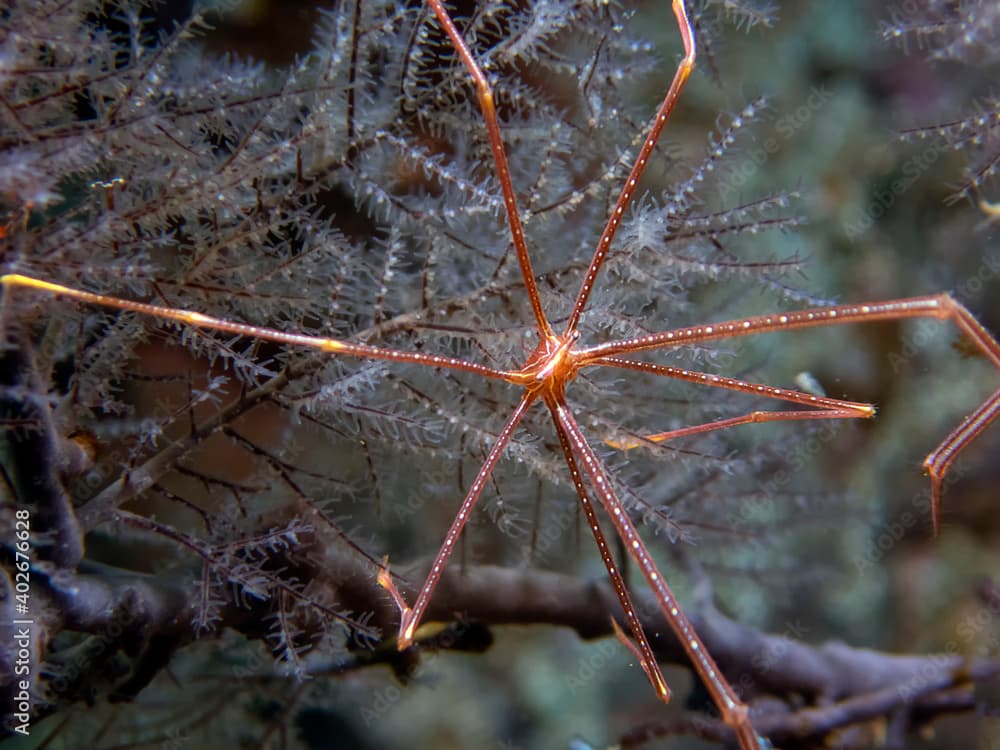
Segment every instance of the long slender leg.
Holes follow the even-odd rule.
[[[954,430],[942,442],[939,446],[926,457],[923,463],[923,470],[930,476],[933,530],[936,536],[939,532],[940,509],[944,481],[947,471],[962,450],[984,430],[1000,416],[1000,389],[998,389]]]
[[[554,333],[543,309],[523,231],[495,107],[492,89],[487,79],[458,30],[441,0],[426,0],[436,15],[440,23],[451,40],[463,63],[474,79],[477,95],[485,124],[506,209],[510,231],[535,319],[542,338],[552,338]]]
[[[888,301],[823,307],[801,311],[756,316],[678,329],[602,344],[575,352],[580,367],[607,364],[621,367],[622,363],[613,361],[616,355],[668,348],[686,344],[733,338],[762,333],[814,327],[885,320],[928,318],[952,321],[977,347],[996,368],[1000,371],[1000,343],[966,308],[948,293],[928,296],[898,299]],[[935,535],[939,531],[941,498],[945,476],[958,454],[1000,415],[1000,390],[992,394],[927,456],[923,465],[931,480],[932,521]]]
[[[830,398],[706,373],[650,363],[613,357],[607,357],[599,360],[598,364],[640,371],[672,378],[810,406],[817,409],[806,411],[755,411],[739,416],[654,434],[646,435],[629,440],[611,440],[605,441],[610,447],[626,450],[651,442],[662,442],[677,438],[710,432],[750,423],[820,419],[870,418],[875,415],[875,408],[869,404]]]
[[[285,344],[305,347],[347,356],[417,364],[464,371],[496,379],[510,381],[510,373],[486,366],[449,357],[377,347],[334,339],[290,333],[226,320],[183,309],[136,302],[80,290],[18,274],[0,275],[0,286],[33,289],[68,297],[87,303],[141,314],[203,328]]]
[[[380,572],[377,579],[379,584],[388,591],[401,613],[398,647],[401,651],[412,644],[414,633],[429,603],[434,590],[457,543],[462,531],[484,488],[517,426],[537,396],[527,391],[504,426],[476,476],[437,554],[426,579],[412,608],[407,603],[392,581],[386,564]]]
[[[709,324],[680,328],[633,338],[613,341],[582,349],[576,352],[581,366],[599,364],[603,358],[717,340],[729,339],[770,332],[852,323],[915,318],[933,318],[941,320],[953,320],[977,345],[988,358],[1000,369],[1000,344],[963,306],[948,294],[933,295],[876,302],[829,306],[805,310],[746,317]]]
[[[647,443],[660,443],[679,438],[721,430],[747,424],[756,424],[768,422],[807,420],[852,419],[860,417],[857,413],[840,410],[820,410],[818,411],[755,411],[739,416],[648,435],[636,436],[632,438],[606,440],[605,443],[610,447],[621,450],[629,450]]]
[[[734,692],[703,645],[690,622],[680,608],[672,592],[655,565],[646,547],[614,492],[601,464],[565,404],[560,402],[552,405],[553,417],[567,434],[575,454],[579,456],[584,470],[619,534],[653,592],[664,615],[685,650],[688,657],[716,704],[724,721],[735,731],[742,750],[764,750],[766,744],[755,732],[750,721],[748,708]]]
[[[639,446],[644,442],[661,442],[676,438],[709,432],[744,424],[794,420],[871,418],[877,413],[873,405],[832,398],[706,373],[657,364],[614,357],[607,357],[599,360],[598,364],[633,370],[686,381],[813,407],[813,411],[754,411],[744,415],[645,436],[629,442],[617,441],[605,441],[613,448],[628,449]]]
[[[872,405],[827,397],[728,377],[652,363],[612,357],[608,357],[600,360],[597,364],[644,372],[698,384],[711,386],[827,410],[840,410],[853,412],[856,417],[866,418],[874,416],[876,410]]]
[[[616,629],[616,633],[621,641],[632,649],[658,696],[665,702],[669,701],[671,693],[648,642],[623,579],[616,565],[599,523],[594,507],[589,498],[576,462],[570,441],[561,423],[554,418],[554,425],[575,487],[588,524],[593,534],[603,561],[625,616],[629,628],[636,642],[635,648],[627,642],[623,633]],[[546,404],[553,413],[557,407],[555,403],[547,399]]]
[[[683,0],[673,0],[672,6],[679,28],[685,53],[677,68],[669,89],[657,112],[653,123],[601,235],[566,326],[565,336],[576,330],[594,285],[625,211],[633,198],[638,183],[667,121],[674,109],[681,93],[694,67],[696,54],[693,30],[687,14]]]

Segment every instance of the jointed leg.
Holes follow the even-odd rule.
[[[669,348],[687,344],[734,338],[763,333],[850,323],[917,318],[931,318],[951,321],[975,344],[982,354],[1000,371],[1000,343],[974,317],[964,306],[948,294],[942,294],[869,303],[823,307],[800,311],[756,316],[684,328],[597,345],[578,352],[580,366],[608,365],[648,371],[678,377],[678,371],[670,373],[664,368],[636,363],[629,365],[617,355]],[[924,460],[924,469],[931,476],[932,502],[932,519],[935,535],[938,531],[941,497],[945,475],[959,453],[1000,415],[1000,390],[991,395]],[[731,387],[728,383],[701,381],[711,385]],[[796,392],[783,390],[781,398]],[[853,402],[837,402],[845,408]],[[797,401],[797,396],[785,400]],[[762,391],[760,395],[774,395]],[[859,412],[858,416],[871,416]]]
[[[512,238],[539,333],[542,338],[551,338],[554,333],[544,313],[522,227],[498,121],[491,87],[484,73],[474,58],[468,46],[458,31],[441,0],[426,0],[449,37],[463,63],[473,78],[477,89],[477,95],[485,124],[505,205]]]
[[[613,619],[616,636],[633,652],[643,669],[659,698],[665,702],[669,701],[671,693],[660,670],[638,618],[621,574],[616,565],[599,524],[595,510],[588,496],[568,437],[560,422],[554,418],[555,428],[575,487],[585,515],[621,606],[630,630],[636,643],[632,645]],[[557,407],[555,403],[546,401],[553,415]]]
[[[930,476],[933,530],[936,536],[939,531],[940,507],[944,481],[948,469],[963,449],[994,421],[1000,416],[1000,389],[998,389],[942,441],[940,445],[926,457],[923,463],[923,470]]]
[[[660,443],[679,438],[721,430],[747,424],[756,424],[768,422],[828,419],[848,419],[859,418],[857,413],[840,410],[823,410],[819,411],[756,411],[735,417],[720,419],[715,421],[653,434],[617,439],[611,439],[604,441],[608,446],[620,450],[630,450],[648,443]]]
[[[753,395],[775,399],[825,410],[835,411],[839,410],[851,412],[855,417],[866,418],[874,416],[875,408],[869,404],[838,399],[787,389],[717,375],[652,363],[625,359],[616,357],[606,357],[595,363],[596,364],[628,369],[676,379],[702,385],[707,385]]]
[[[532,393],[526,393],[504,426],[476,476],[443,542],[412,608],[407,603],[392,581],[386,564],[377,577],[378,583],[388,591],[401,613],[398,647],[401,651],[412,644],[414,633],[429,603],[434,590],[454,549],[466,523],[506,446],[510,441],[517,426],[536,398]]]
[[[654,122],[644,141],[636,160],[598,241],[597,247],[588,268],[565,329],[565,336],[578,329],[579,321],[625,211],[634,197],[635,191],[660,136],[694,67],[696,54],[693,29],[689,20],[683,0],[673,0],[672,6],[680,31],[685,53],[679,64],[667,93],[656,114]]]
[[[755,732],[750,721],[748,708],[734,692],[701,642],[690,622],[683,613],[669,587],[656,567],[646,547],[614,492],[598,458],[589,445],[576,422],[563,403],[555,403],[550,407],[554,418],[568,437],[573,451],[577,455],[599,498],[630,554],[636,562],[651,589],[663,613],[718,708],[724,721],[735,731],[742,750],[763,750],[767,745]]]
[[[476,363],[450,357],[398,350],[334,339],[286,332],[217,318],[188,310],[132,301],[84,291],[18,274],[0,275],[0,286],[34,289],[95,305],[137,313],[201,328],[225,332],[278,343],[315,349],[345,356],[417,364],[464,371],[495,379],[510,381],[510,373]]]
[[[763,333],[863,322],[920,318],[934,318],[940,320],[952,320],[1000,370],[1000,344],[972,315],[969,311],[949,294],[941,294],[876,302],[838,305],[735,319],[711,324],[680,328],[633,338],[608,342],[578,351],[581,366],[602,364],[602,360],[620,355],[670,348],[695,343],[736,338]]]
[[[613,357],[607,357],[599,360],[598,364],[639,371],[764,397],[815,407],[814,410],[778,411],[755,411],[744,415],[660,433],[642,436],[629,441],[605,441],[612,447],[627,450],[638,446],[645,442],[659,442],[728,428],[744,424],[796,420],[868,418],[875,416],[875,409],[872,405],[826,397],[705,373],[656,364]]]

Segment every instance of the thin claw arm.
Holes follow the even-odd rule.
[[[603,365],[639,371],[698,384],[706,385],[813,407],[824,410],[853,412],[849,416],[861,418],[869,418],[875,416],[876,408],[869,404],[825,397],[789,389],[784,389],[762,384],[707,373],[651,363],[614,357],[606,357],[590,364]]]
[[[749,716],[749,710],[732,689],[705,648],[690,622],[684,614],[611,486],[602,465],[574,419],[564,404],[555,403],[552,414],[569,438],[573,452],[577,455],[599,498],[626,547],[652,590],[661,610],[685,651],[690,661],[718,707],[725,723],[733,728],[739,740],[741,750],[760,750],[766,746],[753,729]]]
[[[610,342],[575,352],[579,367],[605,365],[642,370],[699,382],[679,374],[684,371],[625,360],[615,356],[709,341],[735,338],[762,333],[851,323],[918,318],[929,318],[952,321],[996,368],[1000,370],[1000,343],[962,304],[946,293],[934,295],[868,303],[822,307],[799,311],[756,316],[672,330],[640,337]],[[925,460],[923,465],[931,480],[932,521],[935,535],[939,532],[941,502],[945,476],[960,452],[1000,415],[1000,392],[995,392],[936,448]],[[783,391],[781,396],[765,391],[759,393],[802,403],[797,397],[786,397],[794,391]],[[833,408],[867,407],[846,401]],[[731,388],[731,381],[722,380],[712,384]],[[857,416],[871,416],[860,412]],[[704,374],[694,373],[699,378]]]
[[[397,649],[403,650],[412,644],[414,634],[425,612],[435,588],[466,524],[484,488],[518,425],[536,398],[535,394],[527,392],[506,422],[475,478],[433,562],[429,573],[412,607],[407,605],[405,599],[391,580],[386,562],[378,577],[378,583],[387,590],[400,610],[401,618]]]
[[[643,630],[625,583],[612,555],[583,482],[568,435],[556,415],[557,403],[547,398],[546,403],[553,415],[553,422],[580,502],[612,584],[630,630],[636,643],[632,645],[613,618],[612,623],[617,637],[633,653],[660,699],[665,703],[670,700],[671,692],[661,671]]]
[[[131,301],[80,290],[18,274],[0,275],[0,284],[4,287],[18,287],[39,290],[95,305],[137,313],[193,326],[290,345],[316,349],[330,353],[361,358],[419,364],[474,373],[490,378],[510,381],[510,374],[490,367],[449,357],[377,347],[328,338],[289,333],[267,328],[239,323],[187,310]]]
[[[923,317],[945,319],[954,318],[956,302],[947,294],[893,300],[883,302],[833,306],[735,319],[712,324],[681,328],[633,338],[609,342],[585,349],[578,353],[581,366],[591,365],[606,357],[674,347],[695,343],[735,338],[769,332],[880,320],[894,320]]]
[[[962,450],[967,446],[1000,415],[1000,389],[988,398],[954,430],[950,433],[934,451],[926,457],[923,466],[931,481],[932,528],[936,537],[940,530],[940,513],[944,481],[948,470]],[[942,295],[948,315],[991,362],[1000,370],[1000,343],[963,305],[949,295]]]
[[[602,233],[566,326],[566,334],[576,330],[594,285],[625,211],[634,196],[636,188],[662,132],[694,67],[696,54],[693,29],[689,20],[683,0],[673,0],[672,6],[679,28],[685,52],[666,95],[657,112],[653,123]]]
[[[743,415],[664,432],[621,440],[608,440],[604,442],[610,447],[622,450],[629,450],[647,443],[659,443],[679,438],[721,430],[747,424],[755,424],[768,422],[828,419],[852,419],[870,415],[862,415],[850,410],[837,410],[831,409],[812,411],[756,411]]]
[[[640,665],[661,701],[669,704],[672,694],[653,655],[649,649],[648,643],[637,645],[632,642],[613,616],[611,620],[613,632],[617,640],[627,648]],[[649,658],[653,661],[647,661],[646,652],[649,652]]]
[[[927,456],[923,464],[924,472],[930,476],[933,534],[937,536],[940,530],[940,512],[944,481],[947,472],[962,450],[984,430],[1000,416],[1000,389],[998,389],[951,433],[942,442],[932,453]]]
[[[948,303],[949,313],[948,317],[952,318],[959,327],[990,361],[996,368],[1000,369],[1000,344],[997,340],[972,314],[967,308],[949,295],[943,295]]]
[[[477,95],[487,132],[504,201],[512,238],[535,319],[542,338],[552,338],[554,333],[543,310],[523,231],[495,107],[492,89],[485,75],[458,30],[441,0],[426,0],[449,37],[463,63],[473,78],[476,86]]]

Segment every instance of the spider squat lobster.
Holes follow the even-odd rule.
[[[764,741],[754,732],[747,708],[726,681],[681,610],[617,496],[604,467],[584,435],[565,401],[565,389],[585,367],[612,367],[674,378],[778,400],[798,407],[788,411],[756,411],[746,415],[647,436],[644,440],[658,442],[754,422],[873,417],[873,406],[629,359],[639,352],[790,329],[879,320],[927,317],[953,321],[1000,370],[1000,345],[963,306],[946,294],[772,314],[690,327],[588,347],[580,344],[579,323],[623,216],[660,135],[695,64],[695,40],[683,1],[675,0],[672,6],[686,51],[603,231],[563,332],[555,331],[544,310],[523,232],[490,84],[440,0],[427,1],[474,81],[507,214],[513,244],[541,343],[518,370],[502,370],[454,358],[282,332],[210,317],[197,312],[128,301],[74,289],[16,273],[0,277],[4,287],[23,287],[205,328],[348,356],[451,369],[502,381],[522,389],[522,395],[475,478],[411,607],[392,581],[385,565],[377,580],[392,596],[401,613],[398,647],[409,647],[447,562],[480,495],[524,415],[539,401],[549,410],[575,489],[622,607],[634,643],[618,630],[620,640],[632,649],[659,697],[665,700],[671,695],[635,613],[627,590],[600,526],[592,500],[595,493],[653,592],[660,607],[743,750],[763,747]],[[1000,414],[1000,389],[957,427],[923,463],[931,481],[933,518],[936,532],[944,477],[956,456]]]

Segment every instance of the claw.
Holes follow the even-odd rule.
[[[625,633],[613,616],[611,622],[615,637],[632,653],[642,668],[658,697],[663,703],[669,703],[672,693],[659,670],[650,668],[639,649]]]
[[[383,560],[382,565],[377,576],[377,584],[388,592],[400,612],[400,626],[397,638],[397,647],[400,652],[413,645],[415,624],[413,609],[407,603],[392,580],[387,555]]]

